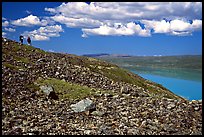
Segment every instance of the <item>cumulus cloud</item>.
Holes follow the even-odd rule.
[[[157,33],[168,33],[170,30],[170,23],[165,21],[165,20],[160,21],[150,20],[141,20],[140,22],[144,24],[145,24],[145,28],[150,29],[154,29],[154,32]]]
[[[2,20],[8,20],[6,18],[2,17]]]
[[[64,24],[68,27],[75,27],[82,28],[82,37],[86,37],[89,35],[131,35],[146,36],[150,36],[151,29],[153,29],[155,33],[170,33],[175,35],[180,34],[184,35],[190,34],[193,30],[201,27],[202,23],[200,19],[202,18],[202,2],[116,2],[92,2],[88,4],[84,2],[70,2],[66,3],[62,3],[60,6],[53,8],[45,7],[45,11],[49,12],[55,16],[49,17],[55,21]],[[146,28],[142,29],[139,25],[133,24],[131,29],[128,25],[136,21],[142,21]],[[120,28],[116,28],[112,26],[118,23],[124,24]],[[194,23],[190,24],[184,20],[193,20]],[[164,18],[168,20],[173,20],[172,22],[168,22],[164,20]],[[179,24],[178,26],[175,24]]]
[[[44,26],[47,25],[47,22],[44,21],[44,22],[40,20],[37,16],[30,15],[28,16],[27,17],[18,19],[11,22],[11,24],[18,26],[27,26],[40,25]]]
[[[202,29],[202,20],[196,20],[198,19],[194,20],[193,19],[192,28],[196,30],[198,29]]]
[[[111,27],[106,25],[100,26],[99,28],[89,29],[82,29],[83,32],[82,37],[87,37],[89,35],[107,35],[105,36],[109,35],[116,36],[127,35],[125,36],[132,35],[145,36],[149,36],[151,35],[149,30],[143,29],[142,30],[141,26],[132,22],[130,22],[125,25],[121,24],[113,24],[115,25]]]
[[[9,22],[7,20],[2,22],[2,26],[5,27],[9,26]]]
[[[57,15],[50,18],[57,22],[64,24],[68,27],[72,27],[87,28],[92,28],[97,27],[103,24],[103,23],[97,20],[95,20],[88,18],[76,18],[68,17],[61,15]]]
[[[4,38],[7,34],[7,33],[2,31],[2,35]]]
[[[46,11],[53,13],[56,13],[56,10],[53,8],[45,8],[45,12]]]
[[[39,29],[35,30],[29,32],[27,31],[22,34],[25,36],[31,36],[32,40],[37,41],[49,40],[51,36],[52,37],[59,37],[60,35],[59,33],[64,31],[61,26],[62,25],[53,25],[55,26],[50,26],[40,27]]]
[[[189,21],[180,20],[176,19],[175,20],[169,21],[163,20],[159,21],[151,20],[143,20],[140,22],[146,25],[144,26],[148,29],[153,29],[154,31],[154,33],[165,33],[175,35],[184,36],[188,35],[192,35],[192,32],[196,30],[202,29],[202,20],[193,20],[191,24]]]
[[[35,41],[46,41],[50,39],[49,37],[43,35],[35,34],[31,36],[34,42]]]
[[[191,24],[187,22],[180,20],[173,20],[170,22],[170,26],[171,30],[176,31],[189,31],[187,30],[191,29]]]
[[[10,28],[5,28],[5,31],[14,32],[16,31],[16,29]]]
[[[79,18],[84,17],[99,20],[103,19],[104,20],[114,20],[116,19],[121,20],[135,19],[133,20],[144,19],[155,19],[170,18],[168,19],[177,18],[182,18],[182,17],[190,19],[201,18],[202,16],[202,3],[200,2],[116,2],[92,2],[88,4],[84,2],[71,2],[67,3],[63,3],[59,6],[55,8],[47,8],[44,10],[54,13],[60,14],[67,17],[77,17]]]

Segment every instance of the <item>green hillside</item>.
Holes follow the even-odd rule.
[[[193,101],[189,101],[181,97],[176,95],[159,84],[149,81],[118,66],[101,60],[87,57],[83,57],[70,54],[54,53],[47,52],[35,47],[26,45],[20,45],[20,43],[8,39],[2,38],[2,135],[122,135],[173,135],[180,134],[184,135],[189,134],[202,134],[202,100]],[[77,112],[71,107],[85,99],[93,102],[92,106],[82,111]],[[83,109],[85,106],[79,106]]]

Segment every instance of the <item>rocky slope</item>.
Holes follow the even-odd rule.
[[[81,135],[88,134],[102,135],[113,134],[120,134],[124,135],[129,134],[143,135],[156,134],[160,135],[175,134],[202,134],[202,101],[189,101],[174,94],[160,85],[144,79],[136,75],[126,71],[113,64],[87,57],[82,57],[69,54],[51,53],[26,45],[21,45],[17,42],[8,39],[2,38],[2,134],[61,134],[72,135],[77,134]],[[85,98],[89,98],[94,104],[94,110],[89,109],[82,112],[75,112],[70,106]],[[48,94],[45,94],[45,90],[50,90]]]

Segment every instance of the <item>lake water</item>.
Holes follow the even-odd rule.
[[[136,71],[132,70],[129,71],[133,71],[132,72],[139,75],[144,78],[160,84],[174,93],[185,98],[189,100],[198,100],[202,99],[202,81],[198,81],[188,80],[173,78],[161,76],[149,74],[140,73]]]

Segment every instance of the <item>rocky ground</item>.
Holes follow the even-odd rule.
[[[116,66],[108,63],[90,58],[81,57],[69,54],[49,53],[33,47],[25,45],[21,45],[17,42],[2,38],[2,128],[2,135],[9,135],[15,134],[26,135],[31,135],[35,134],[50,135],[87,135],[85,134],[97,135],[175,135],[202,134],[202,100],[196,101],[197,100],[189,101],[175,95],[158,84],[148,81],[136,75],[130,73],[126,73]],[[46,94],[42,91],[42,83],[36,81],[39,79],[47,79],[54,78],[62,81],[80,85],[82,87],[84,86],[94,92],[83,94],[83,97],[71,98],[67,98],[60,94],[70,93],[65,89],[62,93],[56,90],[55,85],[50,84],[54,95]],[[94,108],[79,112],[75,112],[70,106],[85,98],[87,98],[93,102]],[[82,94],[77,92],[78,95]],[[57,96],[55,99],[53,96]]]

